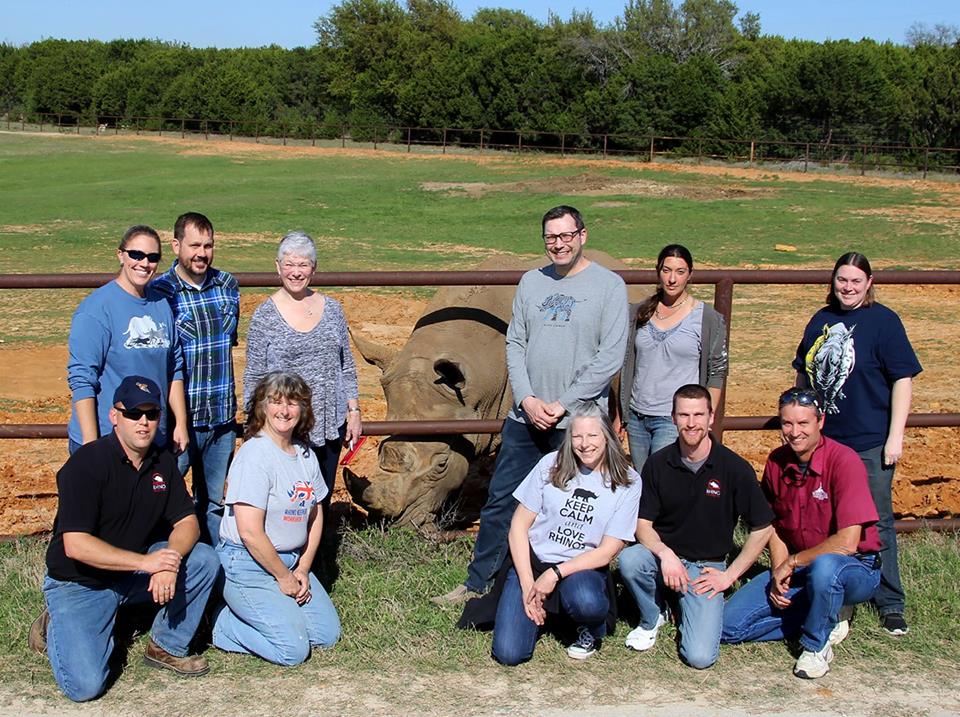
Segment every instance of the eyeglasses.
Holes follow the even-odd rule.
[[[549,246],[554,245],[559,241],[569,244],[584,230],[579,229],[575,231],[563,232],[556,234],[544,234],[543,237],[544,243]]]
[[[802,406],[814,407],[819,413],[821,409],[819,399],[816,392],[810,389],[791,388],[781,394],[779,398],[779,406],[783,406],[795,403]]]
[[[155,421],[159,420],[161,412],[161,408],[151,408],[147,409],[131,408],[130,409],[117,407],[116,409],[125,418],[132,421],[137,422],[144,416],[150,421]]]
[[[155,264],[161,260],[161,252],[144,252],[140,250],[132,249],[123,249],[122,252],[126,253],[133,261],[140,261],[146,259],[148,263]]]

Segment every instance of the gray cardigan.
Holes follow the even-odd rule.
[[[699,384],[708,388],[723,388],[728,371],[728,355],[726,341],[726,327],[722,316],[711,306],[704,302],[701,329],[701,345],[707,349],[701,351],[699,370]],[[640,304],[636,303],[629,306],[629,331],[624,365],[621,371],[619,401],[620,415],[624,422],[630,411],[630,402],[636,370],[636,355],[635,344],[637,329],[637,320]]]

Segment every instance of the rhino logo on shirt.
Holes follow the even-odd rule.
[[[127,336],[123,346],[128,349],[140,349],[169,348],[170,341],[166,333],[166,327],[164,323],[157,324],[151,316],[145,315],[139,317],[135,316],[130,319],[127,331],[122,335]]]
[[[553,322],[558,321],[569,322],[571,317],[574,306],[579,302],[573,297],[558,293],[549,296],[537,307],[539,311],[546,312],[545,320]]]
[[[837,414],[840,410],[838,403],[846,397],[842,389],[856,362],[856,354],[853,336],[856,325],[847,328],[841,321],[832,326],[824,325],[821,335],[816,339],[805,357],[806,372],[811,384],[824,399],[824,412],[828,414]]]

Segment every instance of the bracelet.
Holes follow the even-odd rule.
[[[354,408],[352,407],[348,407],[347,410],[348,413],[360,413],[361,409],[358,407]]]
[[[550,567],[551,569],[555,574],[558,580],[559,581],[563,579],[563,576],[557,565],[551,565]]]

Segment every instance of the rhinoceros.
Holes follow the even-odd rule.
[[[352,339],[365,360],[383,370],[381,382],[387,402],[387,420],[416,420],[505,419],[513,400],[507,377],[505,354],[505,335],[510,318],[515,286],[441,287],[416,323],[407,344],[399,351],[379,345],[351,331]],[[499,435],[472,434],[421,438],[387,437],[379,446],[379,465],[374,475],[365,479],[345,470],[344,477],[353,498],[364,507],[397,522],[425,528],[434,527],[438,512],[451,492],[462,487],[472,461],[492,454],[499,445]],[[544,266],[546,260],[526,261],[495,256],[476,268],[483,270],[514,270]],[[601,252],[586,251],[588,257],[610,268],[626,268],[624,264]]]

